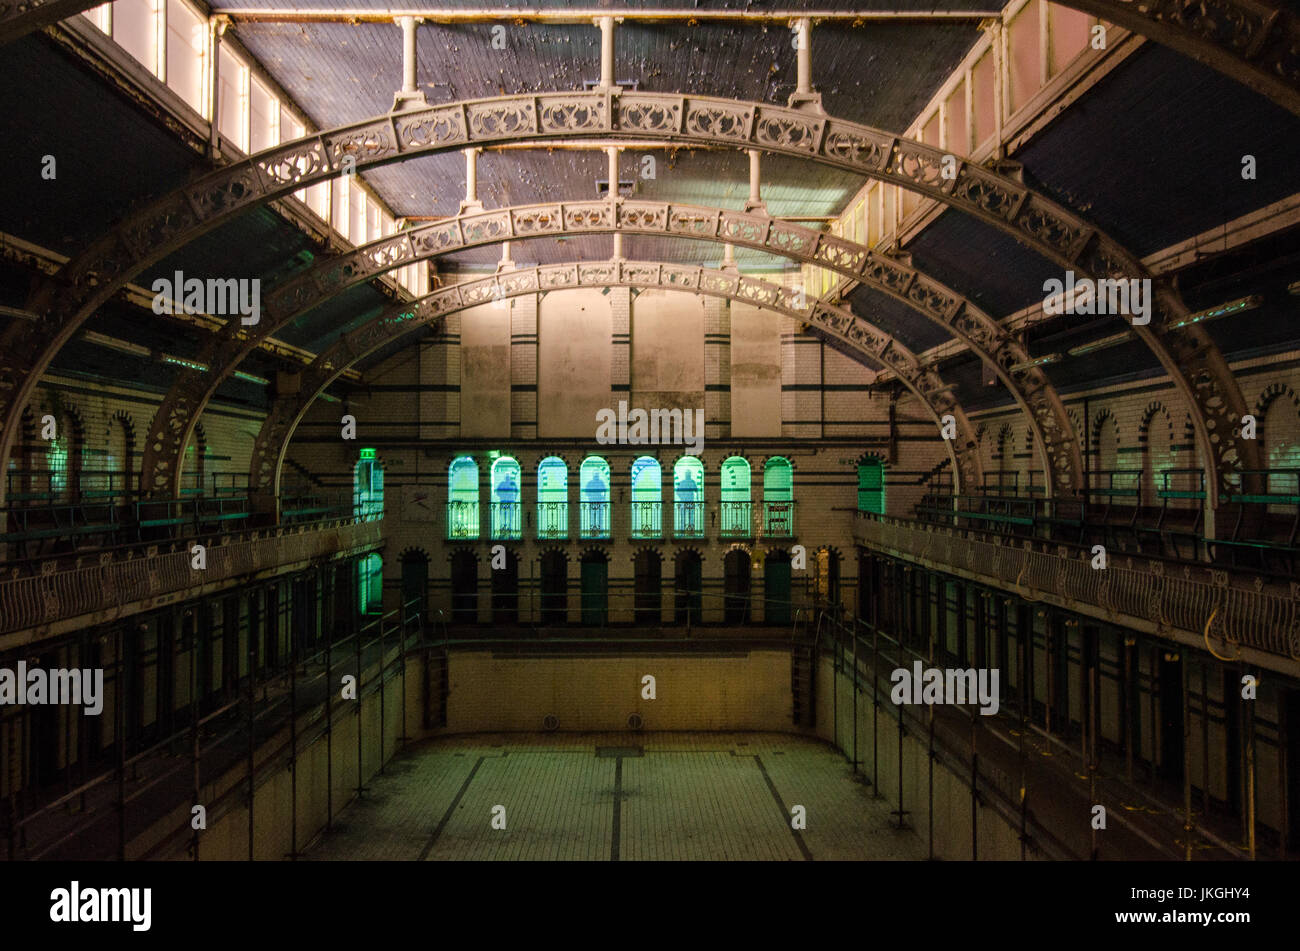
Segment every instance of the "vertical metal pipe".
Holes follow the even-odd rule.
[[[465,204],[472,204],[477,202],[477,156],[480,150],[475,146],[464,150],[466,162],[466,187]]]
[[[125,780],[125,725],[126,721],[125,698],[125,666],[123,662],[124,639],[123,630],[120,626],[117,630],[115,653],[116,681],[116,738],[118,766],[117,776],[118,840],[118,861],[125,861],[126,847]]]
[[[301,635],[294,638],[291,649],[290,678],[290,759],[289,765],[291,778],[291,843],[290,858],[296,860],[298,854],[296,834],[297,820],[297,733],[296,680],[303,619],[295,617],[296,625]],[[297,601],[297,606],[301,606],[306,599],[301,597]]]
[[[220,71],[219,67],[221,38],[228,22],[219,17],[210,16],[208,22],[208,48],[210,52],[210,60],[207,64],[207,106],[210,123],[209,134],[209,156],[215,158],[219,152],[219,145]]]
[[[1245,733],[1246,747],[1246,793],[1248,848],[1251,861],[1256,860],[1256,814],[1255,791],[1255,729],[1254,702],[1244,704],[1246,727]]]
[[[810,34],[810,21],[807,17],[794,20],[793,28],[797,35],[797,94],[808,94],[812,93]]]
[[[871,671],[872,689],[872,753],[873,761],[871,779],[873,791],[873,798],[880,798],[878,775],[878,720],[880,705],[878,695],[878,630],[873,623],[872,628],[873,637]],[[875,597],[873,593],[872,605],[874,613],[875,605]]]
[[[600,89],[605,90],[613,89],[615,85],[614,74],[615,41],[614,24],[614,18],[610,16],[600,16],[595,21],[601,31],[601,72]]]
[[[253,861],[254,853],[255,741],[255,724],[254,717],[255,695],[256,652],[257,592],[253,593],[249,603],[248,648],[248,709],[247,730],[248,734],[247,751],[248,793],[248,860]]]
[[[1201,684],[1202,782],[1202,811],[1208,818],[1210,806],[1209,732],[1208,665],[1204,662],[1200,662]]]
[[[397,19],[403,33],[403,93],[413,93],[417,91],[417,18],[410,16],[402,16]]]
[[[386,662],[384,622],[381,617],[379,624],[380,630],[379,682],[380,729],[379,734],[379,773],[383,774],[384,768],[385,698]]]
[[[748,149],[749,165],[749,201],[753,206],[762,204],[761,195],[761,151],[757,149]]]
[[[1181,669],[1182,693],[1183,770],[1185,829],[1185,861],[1191,861],[1194,826],[1192,810],[1192,798],[1190,768],[1190,688],[1189,659],[1183,658],[1180,664]]]
[[[971,714],[971,754],[970,795],[971,819],[971,845],[972,849],[971,860],[975,862],[978,858],[977,851],[978,819],[978,793],[977,789],[978,767],[978,752],[977,741],[978,719],[979,713]]]
[[[200,621],[205,617],[210,617],[210,613],[201,608],[196,611],[193,638],[191,642],[191,661],[190,665],[191,677],[191,750],[193,777],[192,807],[200,804],[201,786],[199,724],[200,717],[198,667],[197,663],[199,638],[205,633],[200,630]],[[199,829],[193,829],[192,844],[191,848],[194,862],[199,860]],[[190,818],[193,827],[193,811]]]

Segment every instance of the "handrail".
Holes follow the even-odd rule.
[[[1153,623],[1199,640],[1210,637],[1276,656],[1300,661],[1300,589],[1280,583],[1247,583],[1240,575],[1212,566],[1172,562],[1144,556],[1111,555],[1106,570],[1092,569],[1092,552],[1085,547],[1002,536],[858,512],[853,531],[858,544],[922,561],[932,560],[940,570],[961,570],[1004,589],[1054,596],[1075,606],[1088,606],[1138,629],[1149,629]]]
[[[161,553],[155,545],[143,551],[129,551],[125,559],[102,558],[97,565],[58,569],[56,560],[44,563],[40,574],[14,575],[0,580],[0,633],[26,629],[121,607],[136,602],[296,562],[376,545],[383,535],[377,521],[343,523],[321,527],[295,526],[253,533],[254,537],[209,545],[204,554],[204,567],[196,568],[188,539],[176,550]]]

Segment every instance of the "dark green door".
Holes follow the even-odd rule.
[[[697,624],[701,622],[702,606],[702,561],[697,553],[688,551],[679,554],[677,565],[676,592],[676,624]]]
[[[791,622],[791,565],[789,555],[783,552],[772,552],[766,558],[764,564],[765,588],[765,624],[787,624]]]
[[[602,558],[591,556],[583,560],[581,567],[581,596],[582,624],[589,626],[602,626],[606,625],[607,605],[607,562]]]

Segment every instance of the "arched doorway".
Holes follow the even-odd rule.
[[[539,585],[540,593],[540,620],[542,624],[561,624],[567,622],[567,556],[561,551],[547,551],[541,556]]]
[[[401,603],[399,616],[403,619],[413,619],[418,617],[421,624],[425,622],[426,616],[428,581],[428,557],[423,551],[413,550],[403,554],[401,562]]]
[[[675,593],[675,623],[680,624],[688,624],[699,623],[702,618],[702,560],[698,551],[680,551],[676,558]]]
[[[745,623],[749,620],[750,581],[751,565],[749,553],[740,549],[734,549],[726,554],[724,561],[724,620],[728,623]]]
[[[454,553],[452,559],[451,583],[452,599],[452,622],[457,623],[473,623],[477,622],[478,582],[478,572],[477,559],[473,551],[461,550]]]
[[[586,626],[603,626],[607,625],[608,603],[608,563],[605,554],[599,551],[587,551],[581,558],[581,605],[582,623]]]
[[[650,550],[644,550],[637,553],[634,562],[635,588],[634,600],[635,623],[639,625],[659,625],[662,619],[662,569],[661,558],[658,552]]]
[[[791,562],[789,553],[781,549],[769,553],[764,559],[764,618],[766,624],[790,624],[792,617]]]
[[[494,563],[492,569],[492,621],[497,624],[517,624],[519,620],[518,596],[519,588],[519,558],[515,552],[507,550],[504,555],[504,567],[499,567]]]

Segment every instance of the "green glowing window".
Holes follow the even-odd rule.
[[[377,460],[363,458],[358,461],[354,469],[354,517],[367,520],[382,517],[383,511],[383,472]]]
[[[447,521],[449,538],[476,539],[479,535],[478,498],[478,466],[470,456],[458,456],[450,463],[448,473],[448,506]]]
[[[789,536],[792,530],[793,489],[791,463],[785,457],[774,457],[767,460],[764,466],[764,529],[766,534],[778,536]]]
[[[47,452],[47,458],[51,493],[56,495],[61,494],[67,489],[68,453],[66,440],[62,437],[57,437],[50,442]]]
[[[662,472],[659,462],[652,457],[642,456],[633,461],[631,469],[632,499],[632,538],[661,537]]]
[[[858,466],[858,511],[884,515],[885,510],[885,489],[883,464],[879,459],[869,458]]]
[[[497,539],[521,539],[521,469],[518,461],[509,456],[497,457],[491,466],[491,484],[492,538]]]
[[[720,471],[720,503],[721,531],[724,536],[748,536],[751,530],[750,511],[750,482],[751,472],[749,463],[744,458],[733,456],[723,461]]]
[[[634,461],[631,468],[632,490],[632,499],[634,503],[656,503],[661,501],[662,479],[660,466],[657,460],[647,456],[641,456]]]
[[[597,456],[589,456],[580,465],[580,533],[583,538],[609,538],[610,469],[606,460]]]
[[[674,510],[674,534],[680,537],[702,537],[704,529],[704,466],[699,456],[687,455],[682,457],[675,463],[673,472]]]
[[[567,510],[567,465],[562,459],[553,456],[544,458],[538,465],[538,489],[537,512],[538,538],[567,538],[568,515]]]
[[[382,557],[377,554],[371,554],[358,560],[358,611],[362,614],[382,611]]]

